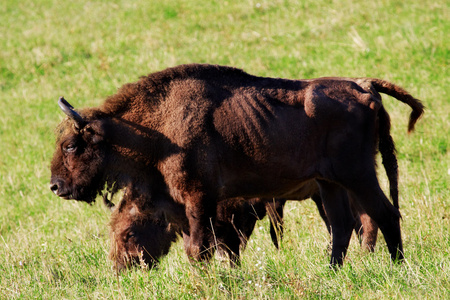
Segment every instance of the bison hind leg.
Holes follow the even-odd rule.
[[[378,226],[374,220],[360,207],[356,201],[352,199],[351,195],[349,195],[351,207],[354,216],[356,221],[354,229],[359,241],[361,248],[370,252],[374,252],[376,244],[378,232]]]
[[[383,234],[393,261],[400,261],[404,260],[400,226],[400,214],[397,208],[394,207],[380,188],[375,172],[373,172],[370,177],[365,177],[363,176],[352,182],[348,185],[349,194],[353,200],[372,220],[373,224],[378,226]],[[375,243],[376,242],[372,241],[374,247]],[[374,231],[376,230],[374,226]]]
[[[338,266],[342,265],[348,248],[355,222],[350,206],[346,190],[340,186],[332,182],[321,180],[317,180],[318,185],[319,184],[323,205],[330,224],[332,237],[332,251],[330,264],[333,266],[338,265]]]
[[[355,231],[358,236],[360,243],[361,247],[365,250],[370,252],[374,252],[376,244],[378,232],[378,226],[374,220],[365,212],[359,212],[354,216],[356,216],[357,224],[355,227]]]

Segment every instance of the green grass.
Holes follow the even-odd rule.
[[[195,0],[141,1],[101,1],[3,0],[0,7],[0,299],[70,299],[77,298],[104,299],[229,299],[362,298],[366,299],[415,298],[443,299],[450,297],[450,103],[449,93],[450,81],[449,4],[444,1],[418,0],[392,1],[309,0],[301,1],[199,1]],[[400,266],[392,265],[382,236],[375,254],[363,253],[353,238],[344,268],[334,271],[328,269],[328,235],[311,201],[289,203],[286,209],[287,232],[280,251],[276,251],[270,242],[266,220],[261,222],[243,256],[242,267],[233,269],[215,258],[207,268],[189,264],[179,242],[156,270],[134,270],[117,277],[108,258],[108,212],[99,202],[91,206],[57,198],[48,189],[50,162],[54,147],[53,131],[63,116],[55,101],[62,95],[77,107],[98,105],[124,83],[136,81],[139,76],[179,64],[193,62],[232,65],[257,75],[277,77],[306,78],[325,76],[366,76],[387,79],[402,86],[426,104],[428,110],[412,135],[405,134],[409,108],[386,95],[384,102],[393,122],[392,134],[397,145],[400,171],[402,225],[406,262]],[[385,187],[386,180],[380,171],[380,180]]]

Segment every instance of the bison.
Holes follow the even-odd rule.
[[[189,236],[182,232],[183,224],[188,222],[183,209],[173,207],[169,215],[161,211],[156,212],[151,201],[141,194],[137,194],[131,189],[126,189],[124,197],[113,211],[110,224],[110,238],[111,242],[110,257],[117,269],[121,270],[125,267],[138,264],[142,262],[151,267],[164,255],[168,253],[172,243],[177,240],[179,235],[183,235],[185,244],[189,244]],[[264,217],[266,212],[265,203],[258,198],[247,200],[241,199],[231,199],[218,203],[217,218],[214,228],[214,232],[216,243],[215,247],[224,253],[228,254],[232,266],[239,263],[240,248],[244,248],[247,240],[253,230],[257,220]]]
[[[110,238],[111,242],[110,257],[117,269],[121,270],[129,266],[144,263],[152,268],[162,256],[167,254],[172,244],[182,232],[183,223],[187,222],[183,208],[174,208],[168,213],[156,210],[151,205],[151,199],[147,199],[141,194],[134,193],[132,189],[127,189],[122,200],[116,208],[108,199],[105,203],[108,207],[114,207],[110,224]],[[240,251],[245,248],[246,244],[254,229],[257,220],[263,219],[267,213],[270,217],[270,232],[273,244],[278,248],[278,235],[275,228],[282,225],[283,215],[283,209],[286,199],[267,199],[255,198],[247,200],[242,198],[236,198],[218,202],[216,220],[214,227],[215,246],[220,252],[225,254],[229,257],[231,266],[239,265],[240,261]],[[329,224],[322,206],[320,195],[314,195],[313,199],[316,204],[323,219],[329,231]],[[369,238],[374,238],[373,247],[375,243],[377,227],[373,228],[369,225],[369,230],[363,231],[369,234]],[[355,231],[359,234],[361,229],[355,227]],[[185,243],[190,242],[185,234]]]
[[[215,221],[217,201],[239,197],[288,198],[310,180],[317,182],[332,231],[331,265],[341,265],[345,256],[354,223],[348,197],[377,223],[385,238],[392,260],[400,260],[404,257],[399,219],[400,215],[398,208],[391,204],[380,188],[376,174],[374,157],[377,147],[386,144],[386,130],[389,126],[389,117],[382,104],[380,92],[390,95],[413,108],[409,120],[408,131],[412,131],[424,108],[421,102],[399,87],[385,80],[366,78],[323,78],[304,80],[294,80],[253,76],[235,68],[215,65],[191,64],[171,68],[142,77],[139,81],[125,85],[99,107],[77,111],[63,99],[59,100],[60,108],[70,116],[59,125],[55,152],[51,165],[51,190],[60,197],[92,202],[103,189],[115,185],[121,189],[132,183],[138,193],[145,193],[150,186],[171,196],[162,198],[160,205],[170,206],[174,203],[183,205],[188,222],[184,226],[183,233],[189,236],[185,251],[193,260],[206,260],[213,254],[208,250],[213,242],[212,225]]]

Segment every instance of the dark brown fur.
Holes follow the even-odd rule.
[[[212,254],[208,250],[213,238],[210,224],[216,213],[217,200],[233,198],[271,197],[288,198],[311,179],[316,179],[333,234],[332,264],[341,264],[346,252],[354,222],[347,197],[370,216],[379,226],[385,237],[392,259],[403,258],[398,209],[390,203],[380,188],[376,177],[374,157],[378,138],[384,142],[387,117],[378,92],[388,93],[413,108],[408,128],[410,132],[423,111],[423,105],[398,86],[378,79],[323,78],[307,80],[292,80],[256,77],[234,68],[208,65],[183,65],[152,74],[135,83],[125,85],[100,107],[81,111],[86,126],[76,129],[67,120],[62,127],[52,165],[52,190],[61,197],[91,202],[104,186],[115,184],[121,189],[131,183],[142,189],[161,184],[173,200],[166,201],[184,205],[188,223],[189,243],[186,247],[187,254],[195,260],[207,259]]]

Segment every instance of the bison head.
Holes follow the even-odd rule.
[[[163,214],[156,214],[154,209],[148,206],[148,202],[140,201],[138,198],[128,199],[126,194],[124,198],[120,203],[113,211],[110,224],[110,239],[111,243],[110,258],[118,270],[135,265],[140,265],[144,264],[150,267],[154,266],[160,258],[168,253],[172,243],[176,241],[177,237],[177,231],[174,225],[168,223]]]
[[[61,108],[68,116],[59,126],[56,148],[51,165],[51,176],[50,189],[57,195],[65,199],[74,199],[88,202],[89,203],[94,201],[97,194],[105,185],[104,171],[106,154],[106,147],[104,147],[104,125],[100,118],[96,117],[83,117],[73,109],[73,108],[62,96],[58,103]]]

